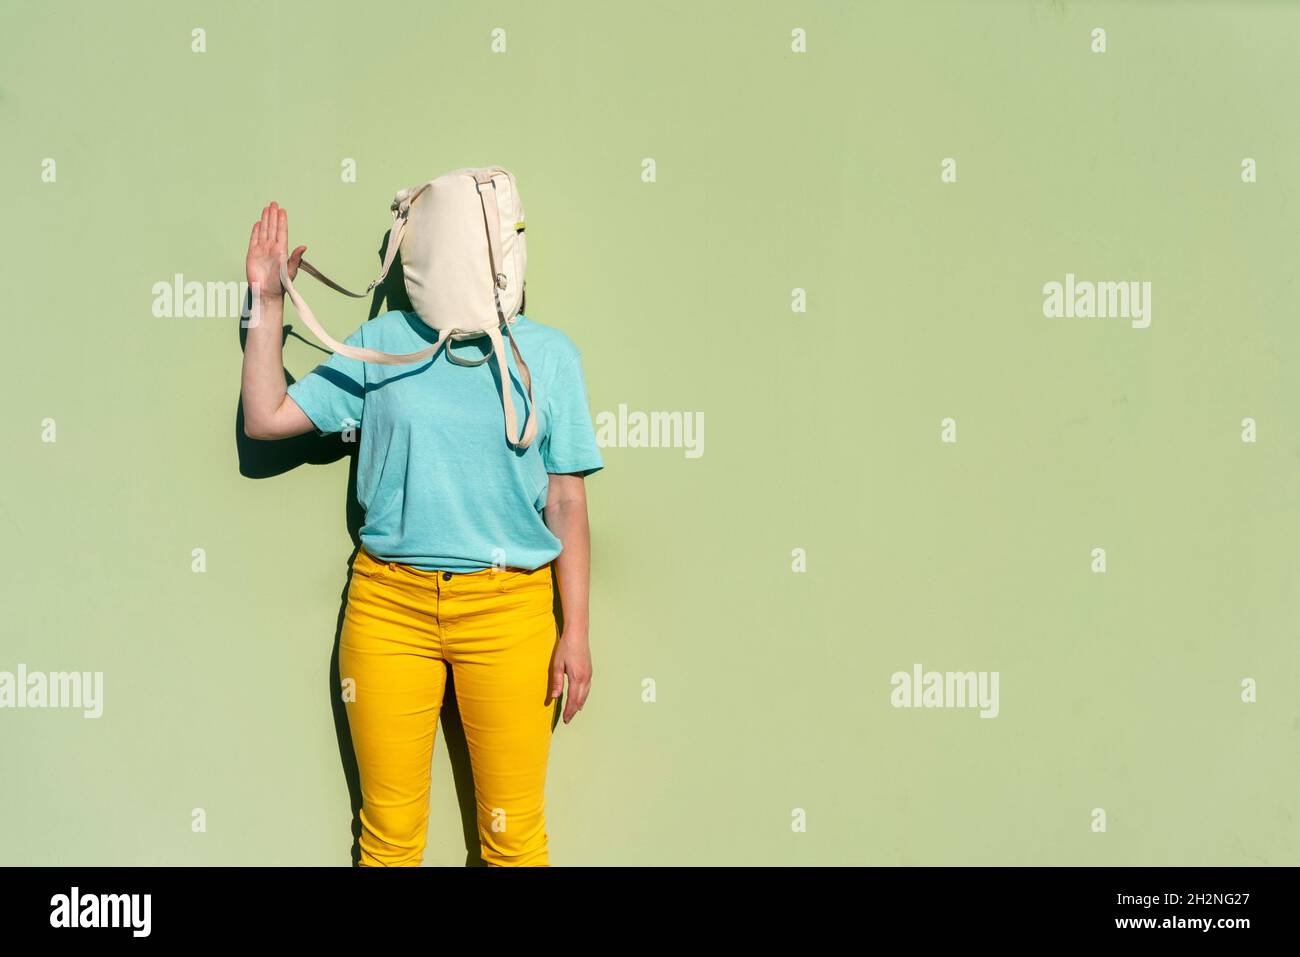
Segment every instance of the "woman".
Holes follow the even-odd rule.
[[[257,317],[248,329],[241,376],[246,435],[259,440],[360,429],[357,492],[366,515],[351,575],[338,664],[362,788],[361,866],[419,866],[426,842],[431,754],[449,665],[471,756],[482,859],[489,866],[549,866],[543,792],[553,717],[568,677],[566,725],[586,703],[592,671],[588,640],[589,536],[584,477],[603,467],[593,429],[578,349],[564,333],[519,315],[512,329],[531,370],[539,437],[522,452],[506,444],[500,384],[491,364],[461,366],[442,357],[402,366],[369,365],[336,353],[286,389],[282,357],[283,294],[278,271],[287,253],[287,213],[272,201],[253,228],[245,267]],[[391,311],[364,323],[345,342],[391,353],[414,353],[437,340],[415,313]],[[517,409],[526,410],[526,397],[514,368],[511,381]],[[557,636],[552,584],[561,598],[563,631]],[[295,277],[305,246],[286,258],[291,281]]]

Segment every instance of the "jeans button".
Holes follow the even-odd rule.
[[[450,580],[452,577],[452,573],[448,571],[444,571],[443,576],[442,575],[444,581]]]

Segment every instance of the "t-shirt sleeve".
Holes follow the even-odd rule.
[[[315,425],[318,435],[342,432],[347,427],[358,427],[362,424],[365,390],[365,362],[334,353],[301,379],[289,384],[286,392]],[[358,329],[343,341],[349,345],[364,347],[362,330]]]
[[[540,448],[546,472],[559,474],[576,473],[586,476],[603,468],[603,460],[596,439],[580,355],[575,355],[561,367],[546,397],[546,415],[549,425]]]

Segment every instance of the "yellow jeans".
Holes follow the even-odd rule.
[[[468,574],[427,571],[375,558],[362,548],[354,560],[340,644],[339,671],[362,788],[360,859],[361,866],[420,866],[426,843],[432,751],[445,688],[447,665],[451,667],[475,785],[477,824],[482,858],[488,866],[549,866],[544,810],[544,785],[557,700],[548,703],[550,662],[557,639],[551,564],[532,571],[490,568]]]

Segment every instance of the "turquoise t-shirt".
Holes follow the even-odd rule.
[[[397,366],[366,363],[335,353],[287,390],[321,435],[359,427],[357,498],[367,514],[360,535],[362,545],[375,557],[424,569],[469,572],[496,565],[536,569],[556,558],[563,546],[542,520],[550,473],[592,473],[604,467],[591,417],[579,349],[565,333],[520,315],[511,329],[531,373],[538,425],[537,436],[524,451],[508,446],[495,357],[476,367],[452,363],[441,350],[433,359]],[[438,335],[413,312],[389,311],[362,324],[345,343],[398,354],[418,351],[434,343]],[[528,401],[508,339],[506,352],[519,431],[523,426]],[[451,344],[459,358],[475,359],[490,352],[489,340],[484,338]]]

